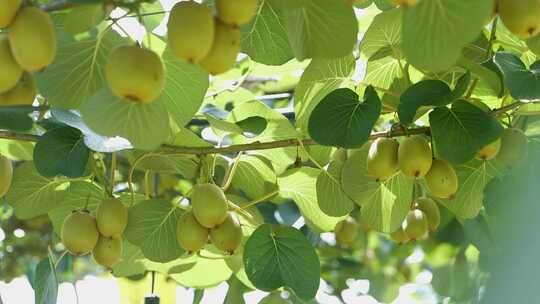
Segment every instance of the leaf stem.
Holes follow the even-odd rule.
[[[251,201],[239,208],[245,210],[259,203],[266,201],[279,193],[279,189],[277,189],[261,197]]]
[[[225,193],[227,191],[231,184],[237,169],[239,163],[243,154],[243,151],[240,151],[234,160],[232,165],[230,171],[229,171],[224,184],[223,183],[222,189]]]
[[[110,196],[112,197],[114,191],[115,179],[115,174],[117,163],[117,157],[115,152],[114,151],[111,155],[111,164],[110,171],[111,169],[110,182]]]

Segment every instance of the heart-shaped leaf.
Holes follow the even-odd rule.
[[[326,96],[316,107],[313,111],[309,119],[308,130],[311,137],[319,144],[329,146],[336,146],[346,148],[355,148],[360,146],[367,141],[375,123],[379,117],[381,112],[381,102],[373,87],[369,86],[366,89],[363,102],[360,102],[359,97],[355,92],[347,88],[337,89]]]
[[[505,52],[498,52],[494,57],[494,62],[501,71],[504,77],[504,81],[512,97],[517,100],[529,101],[534,100],[540,100],[540,61],[537,61],[531,65],[528,70],[519,57],[511,53]]]

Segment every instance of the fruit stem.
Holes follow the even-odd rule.
[[[115,179],[115,174],[117,162],[117,158],[116,153],[113,152],[111,155],[111,163],[110,172],[111,170],[110,179],[110,191],[109,193],[111,197],[114,191]]]
[[[144,180],[144,186],[145,198],[146,200],[150,199],[150,192],[149,177],[150,171],[148,170],[145,171]]]
[[[243,151],[240,151],[234,160],[232,166],[231,166],[227,176],[225,182],[222,187],[222,189],[225,193],[227,191],[231,184],[237,169],[239,163],[243,154]]]

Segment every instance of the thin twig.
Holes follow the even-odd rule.
[[[223,192],[227,191],[231,184],[233,179],[236,172],[236,170],[243,154],[243,151],[241,151],[236,157],[234,160],[230,170],[227,175],[226,178],[225,182],[222,187]]]
[[[279,193],[279,190],[275,190],[265,195],[264,196],[249,202],[241,207],[241,209],[245,210],[257,204],[268,200],[273,197]]]

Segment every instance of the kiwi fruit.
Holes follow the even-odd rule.
[[[106,237],[112,237],[116,238],[120,237],[123,233],[127,225],[128,221],[128,209],[119,199],[115,198],[109,198],[101,202],[97,209],[96,214],[97,227],[100,234]]]
[[[536,0],[522,0],[518,1],[514,0],[500,0],[498,9],[500,18],[506,27],[515,35],[523,39],[530,38],[537,35],[540,31],[540,1]]]
[[[208,240],[209,234],[209,229],[203,226],[196,220],[191,211],[188,211],[183,213],[177,222],[176,234],[177,240],[180,246],[185,250],[189,252],[197,252],[203,248],[206,244]]]
[[[122,238],[111,238],[100,235],[98,241],[96,245],[92,251],[92,256],[96,263],[107,268],[111,268],[121,259],[123,250]]]
[[[236,60],[241,48],[241,33],[239,29],[225,24],[219,21],[215,21],[215,32],[214,39],[211,50],[204,59],[199,64],[208,72],[213,75],[221,74],[232,68],[236,62]]]
[[[9,90],[13,88],[17,84],[23,73],[23,70],[16,61],[12,54],[8,37],[4,34],[0,34],[0,94]]]
[[[193,214],[197,221],[203,226],[207,228],[212,228],[224,222],[228,215],[228,202],[222,189],[214,184],[206,183],[204,184],[199,184],[194,186],[192,190],[191,201]]]
[[[442,198],[450,198],[454,196],[458,189],[458,178],[456,173],[454,169],[451,164],[444,160],[441,159],[437,159],[433,161],[431,168],[425,177],[427,187],[432,194],[437,197]]]
[[[424,236],[428,229],[428,222],[426,216],[422,211],[418,209],[410,210],[402,224],[402,228],[406,235],[410,240],[417,240]]]
[[[496,157],[496,156],[500,150],[501,146],[501,140],[500,138],[487,145],[482,148],[476,153],[475,158],[479,160],[491,160]]]
[[[398,149],[399,145],[397,141],[391,138],[378,138],[371,144],[367,158],[367,169],[368,175],[372,176],[378,181],[385,181],[397,172],[399,167],[398,164]]]
[[[2,0],[0,3],[0,28],[5,28],[9,26],[12,22],[15,17],[18,10],[22,2],[22,0]]]
[[[408,236],[407,235],[401,226],[400,227],[390,234],[390,238],[395,242],[398,244],[403,244],[408,242],[409,240]]]
[[[420,197],[415,200],[414,203],[415,208],[421,210],[425,215],[427,219],[428,223],[428,228],[431,232],[435,231],[438,227],[440,223],[441,217],[439,208],[434,200],[430,198],[424,197]]]
[[[136,45],[121,45],[113,49],[108,56],[105,67],[105,76],[110,89],[116,96],[129,101],[140,103],[148,103],[153,101],[160,96],[164,87],[165,79],[165,70],[160,57],[156,53],[151,50],[140,47]]]
[[[240,244],[242,239],[242,231],[240,223],[237,217],[233,214],[229,213],[224,222],[218,225],[211,229],[210,234],[210,239],[212,243],[215,247],[232,255],[236,250]]]
[[[499,152],[496,157],[496,160],[506,168],[508,169],[512,169],[519,165],[527,156],[528,152],[528,140],[526,136],[522,130],[515,128],[509,128],[504,130],[501,139],[501,146]]]
[[[73,254],[80,255],[88,253],[92,251],[98,242],[99,234],[97,229],[96,218],[86,211],[76,210],[66,217],[61,228],[61,240],[67,250]]]
[[[57,48],[56,33],[51,17],[46,12],[34,7],[26,7],[20,9],[8,30],[8,35],[13,56],[17,62],[24,70],[32,72],[41,70],[52,63],[56,55]]]
[[[32,105],[35,99],[37,92],[36,84],[34,77],[31,73],[24,72],[22,76],[19,80],[15,87],[7,91],[0,94],[0,106],[17,105]]]
[[[351,217],[347,217],[347,218],[337,223],[334,230],[335,235],[336,239],[336,243],[342,246],[352,246],[358,235],[359,226],[355,219]]]
[[[183,1],[175,4],[170,14],[167,26],[168,30],[168,40],[169,46],[173,54],[178,57],[191,63],[197,63],[207,56],[211,49],[214,39],[215,24],[212,12],[208,6],[192,1]]]
[[[13,174],[13,168],[12,163],[9,159],[2,155],[0,155],[0,198],[4,196],[9,190],[12,182]]]
[[[398,149],[398,164],[401,171],[406,177],[413,178],[419,178],[425,176],[431,167],[432,163],[432,152],[428,142],[423,137],[415,135],[406,138],[400,145]]]
[[[217,10],[218,18],[225,23],[234,26],[238,26],[246,24],[254,17],[257,11],[258,4],[258,0],[215,0],[215,5]]]

